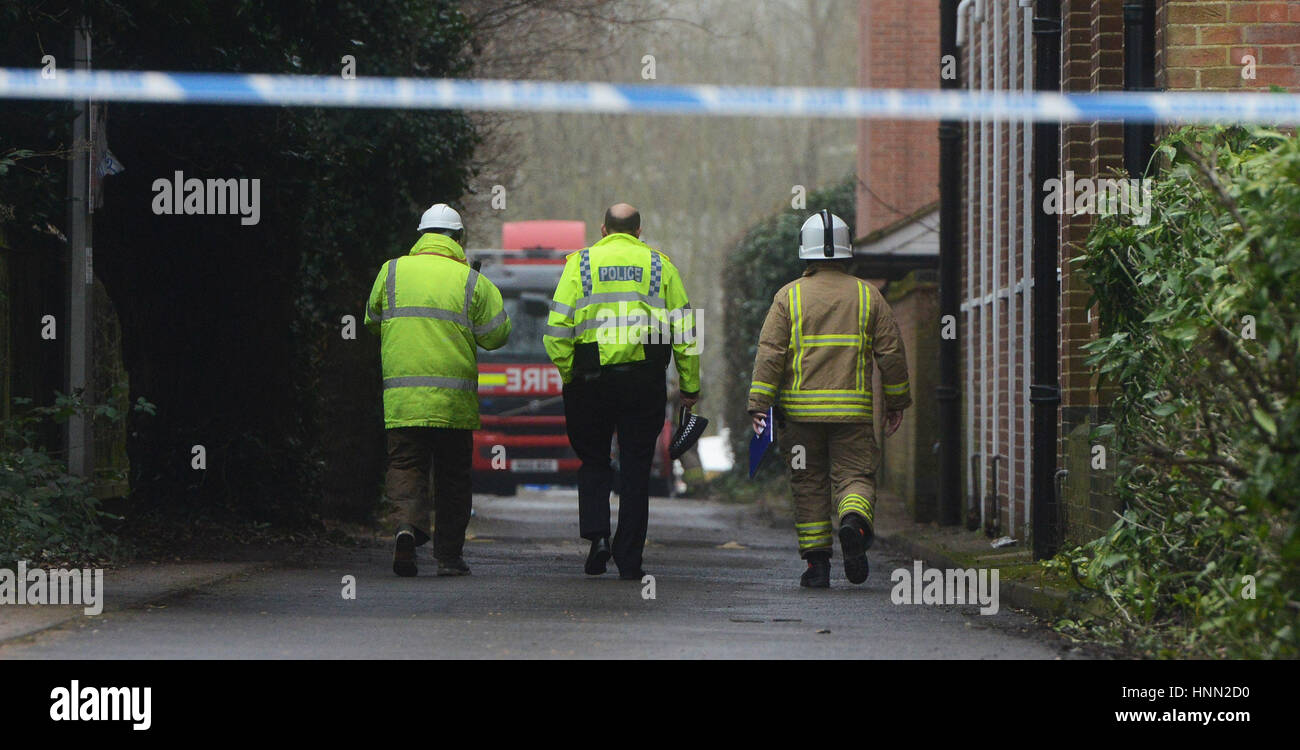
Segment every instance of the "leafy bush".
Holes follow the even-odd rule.
[[[1104,388],[1114,391],[1113,420],[1097,432],[1113,438],[1121,460],[1116,491],[1126,510],[1106,535],[1067,556],[1083,573],[1082,582],[1102,592],[1113,608],[1113,620],[1093,624],[1102,635],[1147,654],[1165,656],[1295,657],[1300,654],[1300,537],[1297,532],[1300,492],[1300,185],[1300,138],[1266,129],[1183,129],[1168,136],[1157,150],[1166,167],[1154,186],[1152,219],[1144,227],[1121,215],[1101,216],[1080,259],[1100,313],[1100,337],[1088,347]]]
[[[116,421],[124,416],[111,406],[88,407],[80,398],[59,395],[53,406],[30,408],[16,416],[0,421],[0,566],[10,567],[20,560],[38,563],[84,563],[112,558],[123,549],[120,540],[101,526],[102,520],[118,518],[101,510],[90,480],[69,474],[63,462],[42,447],[38,428],[49,421],[63,422],[79,411],[94,418]],[[134,408],[141,411],[152,411],[153,406],[140,399]],[[29,402],[16,400],[21,408]]]
[[[805,265],[797,255],[799,229],[808,215],[825,208],[848,221],[855,215],[855,178],[851,176],[834,185],[807,194],[807,210],[787,208],[761,221],[746,231],[731,253],[724,285],[727,375],[724,382],[727,422],[741,426],[731,432],[733,456],[739,457],[734,467],[737,472],[747,472],[747,457],[749,434],[746,406],[760,331],[775,294],[780,288],[800,275]],[[762,473],[767,476],[773,462],[766,462]]]

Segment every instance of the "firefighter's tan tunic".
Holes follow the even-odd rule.
[[[754,412],[776,405],[785,416],[785,427],[778,435],[790,464],[799,550],[804,557],[811,551],[832,549],[832,515],[840,519],[854,512],[873,522],[874,476],[878,453],[873,434],[873,362],[881,368],[885,410],[899,412],[911,404],[907,366],[902,341],[893,313],[882,294],[870,284],[829,264],[813,263],[803,276],[778,291],[763,326],[755,361],[747,410]]]

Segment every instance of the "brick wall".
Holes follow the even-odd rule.
[[[1267,89],[1274,84],[1293,91],[1300,90],[1300,0],[1168,0],[1159,4],[1157,23],[1157,85],[1171,90],[1188,89],[1228,90],[1239,89]],[[1243,78],[1243,57],[1250,55],[1255,61],[1254,78]]]
[[[1300,0],[1279,1],[1257,0],[1163,0],[1157,3],[1156,34],[1156,86],[1172,90],[1253,90],[1278,85],[1294,91],[1300,89]],[[1115,456],[1108,459],[1108,472],[1092,470],[1090,429],[1107,418],[1106,397],[1084,363],[1087,355],[1081,348],[1097,336],[1097,322],[1086,303],[1091,292],[1070,261],[1080,253],[1095,218],[1086,214],[1061,216],[1060,382],[1062,389],[1059,465],[1070,472],[1063,483],[1062,519],[1068,538],[1079,542],[1096,536],[1113,522],[1114,502],[1109,491]],[[1123,89],[1123,0],[1063,0],[1062,86],[1066,91],[1094,92]],[[1123,169],[1123,129],[1120,123],[1069,124],[1062,128],[1062,172],[1073,171],[1075,178],[1100,178]],[[1245,54],[1255,57],[1254,79],[1242,77]]]
[[[1002,532],[1024,540],[1029,444],[1025,420],[1028,415],[1024,323],[1029,312],[1028,299],[1020,283],[1026,272],[1023,230],[1031,220],[1022,192],[1030,168],[1022,153],[1026,132],[1021,123],[981,123],[978,119],[965,130],[964,157],[974,154],[975,185],[971,186],[963,173],[962,241],[962,297],[964,306],[975,300],[973,313],[962,312],[961,344],[963,437],[963,493],[976,492],[990,522],[995,494]],[[996,6],[990,3],[987,24],[972,24],[966,48],[960,54],[963,88],[973,79],[977,90],[985,79],[977,61],[986,58],[989,64],[988,85],[1004,91],[1023,87],[1022,9],[1012,0],[1005,0]],[[975,224],[973,233],[967,226],[967,207],[974,209]],[[997,457],[997,486],[993,486],[993,456]],[[987,176],[980,180],[981,160]]]
[[[1008,366],[1008,351],[1025,352],[1022,335],[1010,326],[1012,314],[1023,320],[1024,298],[1011,274],[1020,228],[1027,219],[1018,191],[1028,177],[1025,163],[1016,164],[1008,139],[1025,135],[1012,124],[982,126],[978,120],[966,129],[963,158],[974,155],[975,189],[962,179],[962,296],[964,304],[975,298],[975,313],[962,313],[963,487],[969,488],[972,477],[991,479],[988,454],[1003,454],[996,491],[1003,509],[1002,527],[1018,537],[1025,517],[1028,430],[1022,420],[1028,407],[1022,369]],[[1273,84],[1300,91],[1300,2],[1163,0],[1156,4],[1156,85],[1172,88],[1264,89]],[[1061,404],[1057,465],[1070,473],[1061,484],[1063,532],[1074,542],[1093,538],[1113,522],[1113,455],[1108,456],[1106,472],[1091,469],[1092,427],[1108,419],[1108,392],[1101,389],[1086,364],[1085,346],[1096,338],[1099,322],[1088,305],[1091,292],[1072,262],[1083,250],[1095,217],[1082,214],[1060,216],[1058,267],[1060,274],[1059,328]],[[1124,88],[1124,0],[1062,0],[1062,89],[1068,92],[1118,91]],[[1061,178],[1092,179],[1109,177],[1123,169],[1124,132],[1122,123],[1067,124],[1061,128]],[[961,61],[963,87],[973,74],[978,89],[981,70],[970,67],[970,53],[979,58],[982,45],[1000,37],[1004,69],[992,78],[999,88],[1016,88],[1021,82],[1018,69],[1008,70],[1011,41],[1008,26],[1015,2],[988,3],[997,36],[973,23]],[[1242,79],[1241,56],[1255,55],[1256,78]],[[979,182],[982,133],[991,144],[984,166],[991,178]],[[1034,185],[1033,208],[1043,200],[1044,185]],[[1003,175],[995,190],[991,176],[995,162]],[[967,228],[967,208],[975,212],[974,232]],[[970,458],[977,453],[984,457],[972,472]],[[912,7],[918,11],[931,4],[926,0]],[[975,386],[968,388],[968,374],[974,374]],[[1010,290],[990,303],[986,298]]]
[[[1059,515],[1068,538],[1080,540],[1093,537],[1109,525],[1100,509],[1105,500],[1094,497],[1094,474],[1088,470],[1092,450],[1088,435],[1100,418],[1098,392],[1083,348],[1097,336],[1097,322],[1088,303],[1091,292],[1072,260],[1082,254],[1095,217],[1087,214],[1060,216],[1060,288],[1059,325],[1061,403],[1058,465],[1070,472],[1061,483],[1063,506]],[[1124,43],[1123,0],[1063,0],[1062,89],[1071,92],[1120,91],[1124,86]],[[1062,127],[1062,180],[1072,172],[1074,179],[1100,179],[1123,170],[1124,131],[1122,123],[1074,123]]]
[[[915,520],[925,522],[937,520],[937,457],[932,448],[937,439],[937,401],[931,397],[938,385],[937,370],[932,363],[938,359],[938,286],[935,272],[914,272],[901,282],[890,285],[887,297],[898,321],[907,359],[914,405],[905,412],[904,421],[894,436],[878,443],[881,450],[881,465],[877,473],[878,488],[902,497]]]
[[[865,120],[859,123],[858,148],[858,177],[867,185],[858,184],[857,209],[853,230],[858,238],[890,225],[938,201],[938,134],[936,122]],[[938,0],[859,0],[859,86],[874,88],[938,88],[936,66],[940,57]]]

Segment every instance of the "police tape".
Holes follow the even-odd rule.
[[[363,77],[127,71],[85,71],[0,68],[0,99],[63,100],[240,105],[519,111],[624,114],[926,120],[980,118],[1004,121],[1065,122],[1120,121],[1148,123],[1248,123],[1300,126],[1300,94],[1276,93],[1175,92],[1033,93],[954,90],[878,90],[874,89],[637,84],[457,79]]]

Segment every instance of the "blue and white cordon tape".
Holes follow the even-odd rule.
[[[41,69],[0,68],[0,99],[25,99],[247,105],[524,111],[670,115],[907,119],[925,120],[979,118],[1008,121],[1087,122],[1102,120],[1160,123],[1252,123],[1300,126],[1300,94],[1182,92],[1037,93],[867,89],[636,84],[492,80],[282,75],[59,70],[53,78],[43,77]]]

